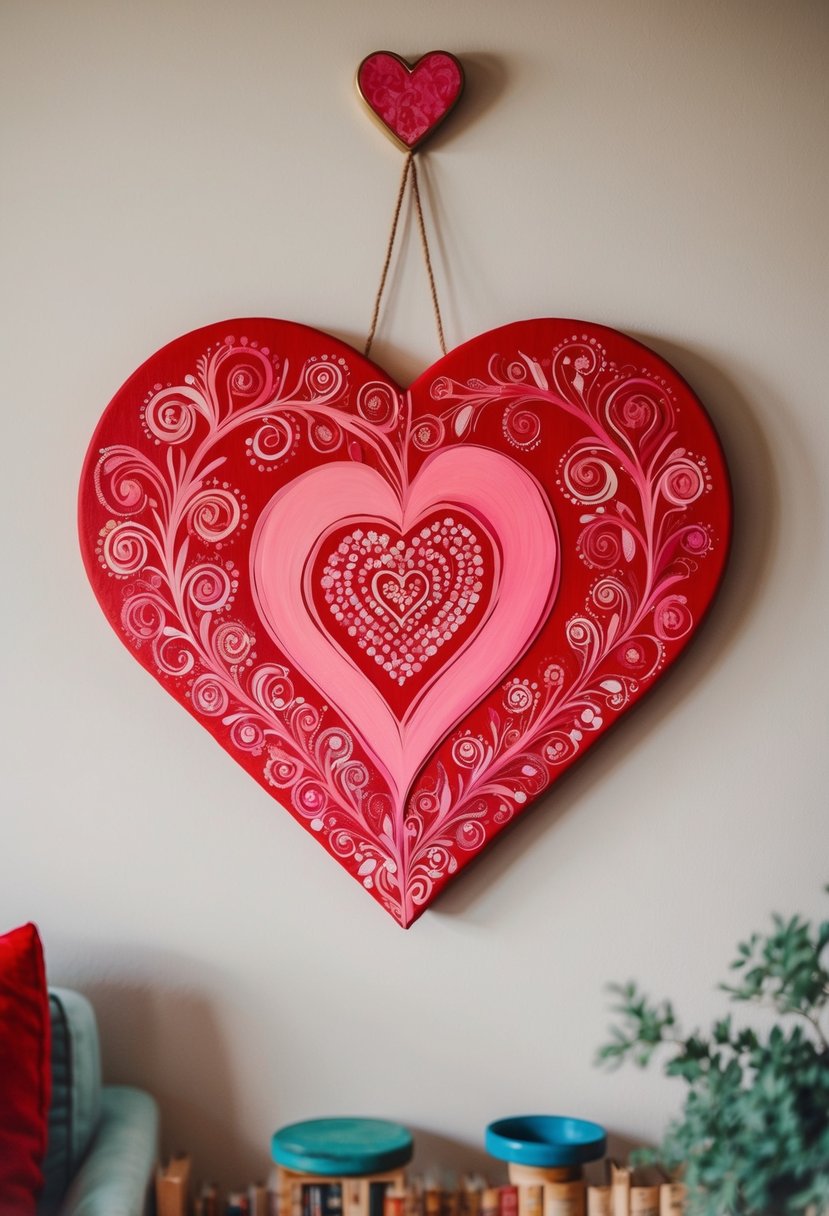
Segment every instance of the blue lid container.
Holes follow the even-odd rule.
[[[342,1117],[312,1120],[289,1125],[275,1132],[272,1138],[272,1156],[276,1163],[292,1171],[331,1177],[341,1176],[350,1177],[389,1171],[406,1165],[413,1155],[413,1136],[402,1125],[384,1120]]]
[[[485,1146],[490,1155],[498,1159],[530,1167],[547,1168],[574,1166],[602,1157],[606,1150],[606,1134],[604,1128],[592,1122],[563,1116],[539,1115],[526,1115],[500,1119],[490,1124],[486,1129]]]

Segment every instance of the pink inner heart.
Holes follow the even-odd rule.
[[[308,470],[278,491],[259,516],[251,544],[251,582],[256,610],[275,642],[350,724],[375,765],[386,777],[399,818],[414,778],[436,745],[521,657],[547,618],[559,586],[560,558],[557,530],[548,502],[531,475],[505,454],[472,445],[433,453],[401,495],[380,473],[363,463],[333,462]],[[331,535],[337,528],[381,535],[384,526],[403,538],[436,518],[456,520],[455,511],[477,522],[491,543],[492,567],[480,581],[488,588],[463,619],[467,632],[458,647],[429,657],[434,666],[431,676],[409,702],[390,699],[391,682],[379,663],[368,675],[354,653],[355,642],[346,629],[332,632],[330,604],[323,611],[315,594],[317,563],[331,555]],[[359,610],[362,597],[352,592],[351,609]],[[467,556],[470,562],[476,556],[473,543]],[[497,497],[488,491],[497,484]]]
[[[416,571],[410,571],[405,574],[387,570],[374,575],[371,583],[372,593],[378,605],[402,627],[411,615],[428,599],[430,587],[426,576]],[[405,639],[405,643],[409,645],[410,639]]]
[[[412,69],[394,55],[386,52],[378,52],[366,58],[360,66],[358,73],[358,83],[362,96],[371,109],[406,147],[413,148],[442,121],[459,97],[463,83],[461,68],[453,57],[443,52],[431,52],[423,56]]]

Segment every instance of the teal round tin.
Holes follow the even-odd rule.
[[[339,1117],[313,1120],[288,1125],[275,1132],[272,1138],[272,1157],[277,1164],[296,1172],[335,1177],[347,1177],[386,1172],[406,1165],[413,1155],[413,1137],[407,1129],[397,1123],[378,1119]]]

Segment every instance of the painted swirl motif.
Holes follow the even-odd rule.
[[[136,657],[213,735],[402,924],[409,925],[456,873],[634,704],[685,647],[714,595],[724,566],[731,522],[727,475],[717,440],[702,408],[681,380],[657,356],[611,330],[559,321],[519,323],[480,337],[446,357],[404,394],[354,351],[324,334],[285,322],[247,321],[198,331],[163,350],[134,375],[101,418],[80,485],[82,543],[89,576],[108,618]]]
[[[342,631],[401,688],[423,671],[442,663],[446,648],[465,630],[468,622],[484,609],[485,548],[471,527],[451,515],[426,522],[410,539],[394,537],[388,530],[356,528],[339,538],[320,571],[319,582],[334,622],[333,632]]]

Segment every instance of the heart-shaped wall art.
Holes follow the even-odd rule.
[[[443,51],[431,51],[412,64],[392,52],[378,51],[365,57],[357,70],[357,88],[372,114],[391,137],[404,149],[412,151],[423,144],[450,113],[460,98],[464,83],[463,69],[457,57]]]
[[[730,536],[730,492],[720,445],[701,405],[675,371],[648,349],[611,329],[574,321],[540,320],[509,324],[454,349],[404,391],[358,352],[324,333],[288,322],[247,318],[184,335],[149,359],[118,392],[98,424],[84,467],[80,492],[80,534],[88,576],[111,625],[142,665],[405,927],[412,923],[447,882],[631,708],[685,648],[712,600],[723,571]]]

